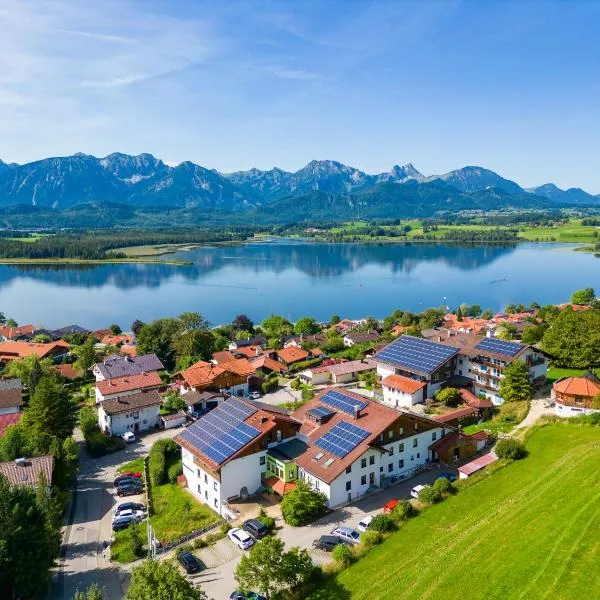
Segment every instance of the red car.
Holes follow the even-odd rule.
[[[121,476],[125,476],[137,478],[141,478],[142,477],[142,473],[140,472],[123,472],[119,474]]]
[[[399,504],[399,500],[391,500],[384,505],[383,510],[384,513],[392,513],[395,507]]]

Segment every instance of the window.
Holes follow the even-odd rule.
[[[366,483],[366,475],[362,475],[361,478],[361,485],[365,485]]]
[[[380,466],[380,473],[383,473],[384,469],[384,467],[382,466]]]
[[[346,491],[350,491],[351,489],[351,483],[352,483],[351,481],[347,481],[345,485],[345,487]]]
[[[208,500],[208,493],[206,489],[204,493],[205,495],[205,499]]]
[[[418,445],[418,439],[416,438],[414,438],[412,443],[413,447],[417,447]]]
[[[418,429],[418,423],[415,422],[414,425],[414,430],[417,431]]]
[[[404,431],[403,427],[400,427],[398,431],[399,431],[399,437],[403,436],[404,432]]]
[[[374,465],[375,461],[375,456],[373,455],[372,454],[369,458],[369,463],[370,465]]]
[[[420,459],[420,453],[417,453],[417,459]]]
[[[214,503],[215,508],[218,508],[218,500],[216,499],[215,498]]]
[[[265,465],[265,456],[261,456],[259,461],[260,463],[260,465]]]
[[[317,491],[319,491],[319,487],[320,483],[318,479],[315,479],[315,481],[314,486]]]
[[[323,452],[319,452],[315,455],[314,459],[316,460],[320,460],[324,455],[324,453]]]
[[[198,478],[202,478],[201,477],[202,474],[200,469],[197,469],[197,474]]]
[[[392,431],[391,429],[388,433],[388,437],[389,439],[393,439],[394,435],[393,429]]]
[[[393,463],[389,463],[388,466],[388,472],[392,472],[393,470]]]
[[[197,490],[200,495],[202,491],[201,488],[200,484],[197,485]]]
[[[334,461],[336,459],[330,458],[326,460],[323,466],[325,467],[329,467]]]
[[[384,434],[382,434],[384,433],[380,434],[380,438],[379,438],[382,443],[384,439]]]
[[[208,478],[206,472],[204,475],[204,479],[205,483],[208,483]]]
[[[350,464],[346,469],[345,471],[347,475],[348,474],[351,473],[351,469],[352,467]]]
[[[398,447],[398,452],[401,453],[404,451],[404,443],[400,443]]]
[[[295,477],[294,473],[292,470],[289,474],[289,480],[293,480]]]
[[[217,491],[218,489],[218,484],[215,480],[214,485],[214,490]]]
[[[399,469],[405,468],[404,467],[404,460],[402,459],[398,461],[398,465]]]
[[[361,461],[361,468],[366,468],[367,465],[366,458],[362,458]]]
[[[437,432],[433,431],[435,432],[432,432],[432,441],[435,441],[437,438]]]
[[[393,455],[394,453],[394,448],[392,445],[390,448],[390,455]]]

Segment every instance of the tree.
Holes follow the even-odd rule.
[[[354,559],[354,555],[350,547],[346,544],[338,544],[333,548],[332,555],[335,561],[341,565],[345,568],[349,566]]]
[[[109,327],[109,328],[113,334],[114,335],[120,335],[122,332],[122,330],[119,325],[115,324],[111,324]]]
[[[155,353],[168,370],[172,370],[175,365],[176,359],[176,353],[173,347],[173,341],[177,335],[181,332],[181,323],[178,319],[170,318],[162,318],[154,321],[148,324],[143,325],[137,336],[137,349],[139,354]]]
[[[481,318],[484,319],[488,320],[492,319],[493,315],[492,311],[489,309],[485,309],[481,314]]]
[[[570,307],[559,313],[552,321],[551,325],[545,332],[542,339],[542,347],[551,357],[555,366],[577,368],[584,368],[600,364],[600,311],[592,309],[583,311],[573,311]]]
[[[463,320],[463,316],[462,311],[460,306],[459,306],[456,312],[456,315],[457,321],[461,321]]]
[[[232,327],[234,331],[246,331],[251,334],[254,333],[254,324],[247,315],[241,314],[236,316],[232,323]]]
[[[0,474],[0,588],[3,598],[14,598],[31,599],[45,597],[47,590],[51,569],[59,550],[58,539],[59,530],[53,526],[45,510],[37,505],[35,491],[24,487],[12,487],[4,476]]]
[[[106,597],[102,589],[96,583],[92,583],[87,589],[82,592],[77,590],[72,600],[106,600]]]
[[[334,325],[340,322],[341,320],[340,316],[337,314],[333,314],[330,320],[330,324],[333,325]]]
[[[29,385],[32,369],[37,370],[38,365],[41,369],[43,376],[54,376],[55,372],[50,367],[47,360],[40,361],[36,354],[22,359],[10,361],[3,371],[3,376],[15,378],[19,378],[25,385]]]
[[[364,322],[359,328],[360,331],[364,331],[368,332],[375,331],[379,331],[380,327],[380,324],[378,320],[371,316],[367,316]]]
[[[281,509],[284,520],[288,525],[299,526],[304,525],[312,521],[323,514],[327,513],[327,499],[324,494],[314,490],[309,485],[304,482],[298,481],[295,489],[286,494],[281,501]]]
[[[503,458],[511,460],[518,460],[526,456],[527,452],[523,444],[519,441],[513,438],[506,438],[498,441],[494,449],[495,453],[499,458]]]
[[[95,340],[94,336],[89,335],[82,346],[78,350],[77,366],[85,373],[94,365],[96,361]]]
[[[541,341],[543,337],[546,327],[543,325],[532,325],[525,328],[522,334],[522,338],[523,343],[528,344],[535,344]]]
[[[172,391],[167,395],[163,404],[163,408],[173,412],[180,410],[186,410],[187,405],[184,399],[176,392]]]
[[[199,331],[197,330],[204,331],[210,328],[210,324],[200,313],[196,312],[183,312],[179,317],[182,332]]]
[[[392,519],[389,515],[381,513],[375,516],[372,520],[369,526],[369,529],[383,533],[393,530],[394,524]]]
[[[433,486],[426,486],[419,494],[419,501],[428,504],[433,504],[441,502],[443,499],[443,495],[440,490]]]
[[[462,403],[463,400],[461,392],[459,389],[451,387],[446,387],[436,393],[436,399],[443,404],[447,406],[453,407],[457,406]]]
[[[22,424],[20,423],[8,427],[0,438],[0,461],[12,461],[19,457],[29,456],[33,453],[30,447],[31,442]]]
[[[476,317],[480,315],[482,311],[481,306],[476,304],[469,306],[467,313],[469,317]]]
[[[574,292],[571,297],[571,303],[579,305],[588,305],[592,303],[596,296],[593,288],[588,287]]]
[[[46,334],[38,334],[33,337],[32,342],[37,343],[48,343],[52,341],[52,339]]]
[[[171,561],[155,561],[151,560],[145,562],[139,567],[133,568],[130,585],[125,596],[126,600],[206,600],[205,593],[185,577]]]
[[[532,387],[529,376],[529,370],[526,363],[519,360],[515,360],[507,365],[504,370],[503,377],[500,382],[499,391],[500,395],[505,402],[522,401],[529,401],[532,397]]]
[[[0,312],[0,325],[5,325],[6,321],[6,318],[4,313],[2,312]]]
[[[321,329],[319,324],[314,318],[310,317],[304,317],[297,321],[294,327],[295,334],[300,335],[307,335],[314,334],[318,333]]]
[[[131,326],[131,330],[135,336],[137,336],[141,330],[145,323],[140,320],[136,319],[137,320],[134,320]]]
[[[31,358],[31,367],[26,381],[30,394],[34,394],[37,386],[40,380],[44,375],[39,359],[35,354]]]
[[[48,452],[53,437],[63,440],[71,436],[76,420],[74,409],[65,387],[52,378],[43,377],[39,382],[32,397],[28,408],[23,414],[22,423],[32,437],[40,453]]]
[[[14,328],[19,326],[18,325],[17,321],[11,318],[9,318],[8,320],[7,318],[5,325],[10,328]]]
[[[266,334],[268,338],[279,338],[284,335],[291,335],[293,332],[293,326],[290,321],[279,315],[272,314],[261,323],[261,328]]]
[[[182,362],[181,359],[187,359],[188,365],[182,366],[184,368],[199,360],[209,360],[215,350],[215,341],[211,331],[199,330],[197,329],[184,332],[173,340],[172,346],[176,354],[178,363]]]
[[[256,543],[248,554],[242,557],[235,571],[235,578],[241,590],[257,589],[269,599],[274,592],[284,589],[297,586],[307,581],[314,569],[314,565],[307,551],[294,548],[284,553],[284,542],[277,538],[268,536]]]

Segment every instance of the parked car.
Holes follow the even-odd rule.
[[[442,478],[446,479],[451,483],[457,480],[457,476],[453,473],[444,472],[444,473],[439,474],[438,478]]]
[[[120,472],[119,476],[126,476],[135,478],[139,479],[142,478],[142,472],[138,472],[126,471],[121,473]]]
[[[120,516],[112,522],[112,530],[116,532],[129,527],[130,524],[139,522],[141,520],[133,516]]]
[[[136,495],[142,493],[143,489],[141,485],[124,484],[116,488],[116,494],[119,496],[123,496]]]
[[[205,565],[193,554],[190,552],[181,552],[177,557],[178,562],[179,562],[186,572],[187,574],[191,574],[196,573],[204,569]]]
[[[261,398],[262,396],[261,392],[255,391],[251,393],[250,394],[250,398],[256,400]]]
[[[317,539],[313,541],[313,547],[329,552],[333,550],[337,546],[341,544],[348,544],[345,540],[340,537],[336,535],[323,535]]]
[[[360,543],[360,534],[354,529],[350,527],[338,527],[332,530],[331,534],[340,538],[347,542],[354,544]]]
[[[264,596],[252,591],[246,593],[238,591],[233,591],[230,596],[230,600],[266,600],[268,599]]]
[[[130,431],[123,433],[121,436],[123,440],[127,443],[132,443],[136,441],[135,435],[131,432]]]
[[[234,528],[229,530],[227,534],[230,540],[243,550],[251,548],[254,543],[254,539],[245,531],[239,528]]]
[[[141,510],[129,509],[127,510],[123,510],[118,513],[115,512],[113,515],[113,522],[121,518],[131,517],[135,518],[138,522],[144,519],[145,513]]]
[[[366,515],[361,521],[360,520],[357,526],[357,530],[362,533],[366,532],[374,517],[370,515]]]
[[[399,503],[399,500],[395,499],[386,503],[383,507],[383,512],[386,513],[392,513],[395,508]]]
[[[421,492],[428,487],[431,487],[428,485],[418,485],[412,488],[410,493],[411,497],[418,499]]]
[[[250,519],[245,521],[242,527],[247,532],[253,537],[258,540],[269,534],[268,533],[268,529],[262,522],[257,519]]]
[[[125,502],[118,505],[115,510],[115,515],[117,515],[124,511],[132,510],[137,511],[145,511],[145,507],[144,504],[135,502]]]
[[[113,484],[115,488],[123,484],[142,485],[142,481],[141,479],[126,475],[119,475],[114,479]]]

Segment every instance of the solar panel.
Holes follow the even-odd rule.
[[[523,347],[523,345],[517,342],[506,341],[494,338],[486,338],[474,347],[477,349],[487,351],[508,356],[513,356],[519,352]]]
[[[354,415],[355,407],[357,407],[362,410],[368,405],[368,403],[345,394],[336,390],[328,390],[320,399],[321,401],[350,415]]]
[[[315,445],[323,450],[342,458],[348,454],[370,435],[370,432],[350,423],[344,421],[340,421],[329,431],[320,438],[315,441]]]
[[[421,373],[429,374],[434,372],[458,352],[457,348],[411,336],[404,335],[389,345],[380,352],[375,355],[376,360],[404,368],[408,371],[415,371]]]
[[[224,402],[196,422],[180,434],[181,438],[189,443],[200,452],[218,464],[220,464],[229,458],[260,433],[257,429],[242,422],[257,410],[236,399],[231,399]]]
[[[312,416],[322,419],[325,417],[329,417],[335,414],[335,411],[323,406],[317,406],[306,411]]]

